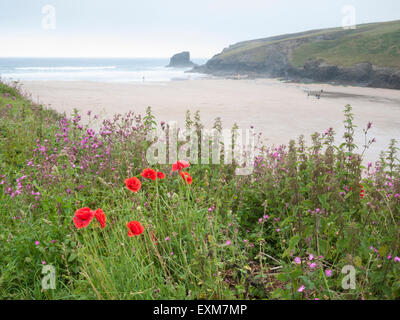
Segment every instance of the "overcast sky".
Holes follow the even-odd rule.
[[[343,18],[342,8],[350,4],[356,9],[356,24],[393,20],[400,20],[400,0],[238,0],[73,0],[0,0],[0,56],[7,57],[15,56],[108,57],[167,57],[179,51],[190,50],[192,57],[209,58],[231,44],[236,42],[275,35],[304,31],[312,29],[341,26]],[[52,11],[41,12],[46,5],[51,5],[55,10],[55,21],[52,17]]]

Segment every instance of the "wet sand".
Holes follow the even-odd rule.
[[[400,140],[400,90],[337,86],[325,84],[307,84],[285,83],[271,79],[242,80],[218,79],[203,79],[186,81],[131,83],[72,82],[64,81],[26,81],[22,83],[24,90],[31,93],[32,99],[61,112],[69,114],[76,108],[84,114],[89,110],[103,118],[110,117],[116,113],[124,113],[130,110],[143,115],[146,107],[151,106],[158,121],[177,121],[183,127],[187,108],[193,113],[199,109],[205,128],[211,128],[215,117],[221,117],[225,128],[231,128],[235,122],[243,129],[253,126],[257,131],[261,131],[265,140],[268,145],[287,144],[290,139],[296,139],[300,134],[304,134],[310,142],[309,136],[316,131],[321,132],[332,126],[337,133],[336,142],[342,142],[343,128],[343,111],[346,104],[351,104],[355,115],[354,124],[358,125],[355,142],[364,143],[363,129],[369,121],[373,122],[370,138],[376,137],[377,142],[365,153],[367,161],[377,160],[380,152],[387,149],[390,139],[394,138]],[[308,91],[323,91],[319,100],[313,95],[308,96]]]

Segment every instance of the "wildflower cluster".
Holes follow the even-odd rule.
[[[88,227],[94,216],[100,224],[102,229],[106,227],[106,217],[102,209],[98,209],[94,211],[87,207],[76,210],[73,221],[77,229]],[[192,183],[192,179],[189,173],[181,171],[181,169],[189,167],[190,163],[186,161],[178,161],[172,165],[172,172],[180,170],[179,172],[188,185]],[[145,168],[140,175],[142,177],[154,181],[157,179],[164,180],[166,175],[162,172],[158,172],[150,168]],[[131,221],[127,223],[128,233],[128,237],[137,236],[143,233],[144,227],[137,221]],[[125,184],[128,189],[133,192],[138,192],[141,188],[141,184],[140,180],[136,177],[132,177],[125,180]],[[156,237],[154,241],[157,241]]]
[[[149,108],[144,118],[131,112],[101,122],[92,112],[82,115],[77,112],[68,117],[34,104],[17,89],[0,83],[0,235],[1,297],[8,298],[60,299],[67,297],[94,299],[249,299],[398,299],[400,295],[398,275],[400,271],[400,171],[396,141],[392,141],[388,151],[382,153],[376,163],[364,163],[362,157],[374,140],[366,136],[374,130],[371,122],[366,125],[364,148],[358,153],[353,137],[355,130],[350,106],[345,108],[345,132],[343,144],[336,143],[336,134],[332,128],[313,135],[311,145],[307,145],[303,136],[287,145],[269,147],[258,145],[253,174],[248,176],[235,176],[236,164],[191,164],[181,159],[173,164],[150,169],[145,154],[152,142],[147,139],[156,122]],[[42,291],[39,276],[42,266],[52,264],[57,270],[57,292]],[[346,265],[356,268],[356,290],[347,291],[341,286],[342,270]],[[198,132],[200,142],[202,125],[198,112],[193,120],[187,112],[186,126]],[[214,129],[222,130],[222,119],[216,119]]]

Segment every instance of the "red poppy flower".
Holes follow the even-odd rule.
[[[174,164],[172,166],[172,171],[174,172],[176,171],[180,171],[190,166],[190,163],[187,161],[184,160],[180,160],[178,161]]]
[[[84,207],[86,208],[77,209],[73,218],[73,221],[76,227],[76,228],[80,229],[88,226],[93,218],[95,213],[87,207]]]
[[[162,172],[157,172],[157,178],[162,179],[166,178],[165,177],[165,174]]]
[[[125,182],[127,188],[133,192],[137,192],[139,191],[141,187],[141,183],[139,179],[135,177],[131,177],[133,178],[126,179]]]
[[[102,229],[105,228],[106,224],[106,217],[102,209],[97,209],[95,212],[95,217],[100,224],[100,225]]]
[[[157,176],[157,175],[156,171],[152,169],[147,168],[143,170],[141,174],[142,177],[145,178],[153,180],[153,181],[156,180]]]
[[[127,224],[128,232],[128,236],[131,237],[140,235],[144,231],[144,227],[139,223],[141,222],[136,221],[132,221],[128,223]]]
[[[192,184],[192,178],[188,172],[185,172],[181,171],[180,174],[181,176],[189,185]]]

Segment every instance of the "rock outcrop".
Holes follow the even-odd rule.
[[[250,77],[269,77],[300,81],[315,81],[396,89],[400,89],[400,43],[396,40],[400,32],[400,21],[393,22],[358,26],[357,30],[332,29],[311,31],[297,34],[241,42],[224,49],[221,53],[217,54],[204,65],[195,67],[190,71],[224,76],[246,75]],[[380,52],[376,47],[380,37],[385,38],[388,43],[387,47],[378,47]],[[336,63],[328,63],[329,58]],[[357,41],[362,42],[363,45],[357,45]],[[349,46],[351,51],[346,51]],[[377,37],[375,33],[380,33]]]
[[[166,67],[178,67],[176,68],[185,67],[193,67],[197,65],[191,61],[190,58],[190,53],[187,51],[183,51],[185,52],[178,53],[171,57],[169,65]]]

